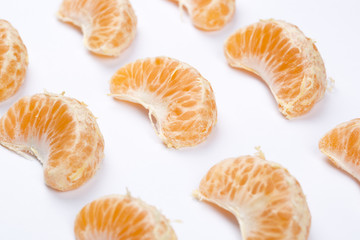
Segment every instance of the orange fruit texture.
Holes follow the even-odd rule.
[[[58,12],[58,18],[63,21],[71,23],[81,28],[84,36],[84,44],[89,50],[97,54],[109,56],[118,56],[129,46],[135,37],[137,21],[133,8],[128,0],[64,0]]]
[[[305,197],[298,182],[285,168],[274,162],[266,161],[263,155],[259,154],[258,156],[244,156],[224,160],[212,167],[203,178],[200,183],[199,188],[194,194],[198,199],[207,201],[217,205],[234,214],[240,225],[243,240],[268,240],[272,239],[281,240],[302,240],[307,239],[311,222],[311,217]]]
[[[358,118],[340,124],[325,134],[321,139],[319,143],[319,148],[322,153],[324,153],[335,166],[343,170],[352,176],[357,180],[360,181],[360,119]]]
[[[25,76],[26,71],[28,64],[28,55],[27,50],[25,46],[22,41],[18,32],[8,21],[0,19],[0,101],[3,101],[9,98],[15,94],[23,83]]]
[[[142,105],[149,110],[149,117],[152,124],[158,135],[168,147],[178,148],[196,145],[204,141],[211,131],[216,122],[217,112],[214,94],[209,82],[204,78],[200,74],[196,69],[180,61],[166,57],[151,58],[141,59],[126,65],[118,70],[111,79],[110,88],[111,94],[115,99],[138,103]]]
[[[34,95],[30,97],[25,97],[16,102],[0,119],[0,144],[9,149],[25,157],[29,154],[34,156],[43,164],[45,183],[52,188],[62,191],[72,190],[78,187],[93,176],[98,168],[104,154],[104,141],[94,117],[84,104],[75,99],[59,95],[48,93]]]
[[[305,36],[301,30],[296,26],[287,22],[270,19],[271,20],[264,20],[238,30],[227,39],[225,43],[225,55],[228,62],[232,67],[247,70],[261,77],[269,87],[278,104],[280,111],[286,118],[290,119],[307,113],[314,105],[318,101],[323,97],[327,85],[325,67],[322,59],[313,41]]]
[[[170,0],[180,5],[181,11],[184,6],[186,8],[191,18],[192,22],[194,26],[201,30],[208,31],[212,31],[219,30],[225,26],[232,18],[235,11],[235,0]]]
[[[90,203],[83,207],[76,217],[74,231],[77,240],[103,239],[110,240],[176,240],[177,238],[167,219],[154,207],[147,204],[141,200],[133,197],[129,195],[111,195],[100,198]]]

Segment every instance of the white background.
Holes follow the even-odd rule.
[[[105,159],[97,174],[88,182],[76,190],[68,192],[57,192],[44,185],[41,163],[35,160],[28,160],[0,147],[0,240],[55,240],[74,239],[73,224],[76,214],[86,203],[108,194],[125,194],[127,187],[132,194],[157,207],[170,219],[179,239],[195,239],[232,240],[241,239],[241,234],[235,218],[205,203],[196,200],[190,195],[210,167],[225,158],[255,153],[254,147],[260,145],[267,159],[280,163],[290,171],[299,181],[307,198],[312,217],[312,223],[309,240],[360,240],[360,193],[359,184],[349,176],[334,168],[318,150],[318,142],[323,134],[341,122],[359,117],[360,19],[360,3],[356,0],[302,0],[237,0],[234,19],[221,31],[209,33],[194,29],[186,13],[181,20],[179,10],[174,3],[164,0],[131,0],[138,19],[137,35],[133,43],[119,58],[105,58],[96,56],[87,51],[83,45],[81,31],[57,20],[56,15],[61,0],[0,0],[0,17],[9,21],[19,32],[28,49],[29,65],[24,85],[14,97],[0,104],[0,116],[22,96],[34,94],[45,90],[58,93],[65,91],[67,95],[85,102],[98,119],[98,123],[105,139]],[[147,117],[146,111],[127,103],[115,101],[106,95],[109,91],[109,80],[118,68],[136,59],[164,55],[181,60],[195,67],[211,83],[215,93],[218,109],[218,123],[206,141],[198,146],[179,150],[167,149],[156,135]],[[269,90],[263,82],[242,71],[230,68],[227,64],[223,54],[223,44],[226,38],[237,29],[262,19],[282,19],[299,26],[307,36],[315,40],[325,63],[328,75],[336,81],[334,91],[326,93],[323,99],[305,116],[289,121],[281,115]]]

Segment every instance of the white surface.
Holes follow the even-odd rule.
[[[28,49],[30,63],[24,85],[16,95],[0,105],[0,115],[4,114],[9,106],[22,96],[34,94],[45,90],[58,93],[65,91],[67,95],[84,101],[98,118],[98,123],[105,139],[105,158],[99,171],[91,180],[77,190],[61,193],[44,186],[41,164],[36,161],[27,160],[5,149],[0,147],[0,239],[9,240],[56,240],[73,239],[73,221],[78,211],[87,203],[101,196],[115,193],[124,194],[127,187],[132,194],[157,207],[170,219],[179,239],[217,239],[232,240],[241,239],[241,234],[235,219],[202,202],[197,201],[190,196],[202,177],[212,165],[225,158],[255,153],[254,147],[260,145],[268,160],[276,161],[286,167],[300,181],[313,217],[309,240],[360,240],[359,218],[360,214],[360,197],[359,184],[342,172],[332,167],[318,149],[318,139],[337,124],[360,116],[358,104],[360,100],[358,71],[360,67],[359,1],[311,0],[296,1],[280,0],[238,0],[236,4],[237,10],[232,22],[221,31],[208,33],[194,29],[186,13],[182,19],[176,5],[165,0],[131,0],[138,18],[138,30],[136,38],[130,47],[119,58],[100,58],[88,52],[83,45],[81,32],[71,26],[58,21],[55,16],[61,1],[32,0],[1,0],[0,5],[0,17],[9,21],[17,28]],[[196,147],[177,150],[167,149],[156,135],[145,112],[129,104],[115,101],[106,95],[109,91],[109,80],[118,68],[135,59],[163,55],[183,60],[198,69],[202,75],[210,81],[215,92],[218,109],[218,123],[206,142]],[[335,92],[327,94],[308,115],[289,121],[279,113],[274,99],[264,83],[241,71],[230,68],[225,61],[222,47],[225,39],[238,28],[266,18],[282,19],[299,26],[307,36],[315,40],[325,62],[328,75],[336,80]]]

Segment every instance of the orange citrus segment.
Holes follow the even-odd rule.
[[[286,240],[305,240],[308,236],[311,220],[310,214],[305,197],[299,184],[295,178],[289,174],[287,170],[278,164],[265,160],[260,156],[244,156],[236,158],[228,159],[221,162],[212,167],[201,181],[199,188],[195,195],[197,198],[202,199],[215,204],[229,211],[235,215],[240,225],[242,234],[244,240],[263,240],[267,239]]]
[[[4,101],[14,95],[22,84],[24,80],[26,71],[28,64],[28,57],[27,50],[20,37],[17,31],[10,23],[5,20],[0,20],[0,101]]]
[[[177,238],[167,219],[154,207],[147,204],[139,199],[134,198],[129,195],[110,195],[98,199],[86,205],[78,214],[75,221],[75,225],[74,229],[77,240],[99,240],[101,239],[112,240],[176,240]]]
[[[190,66],[177,60],[166,57],[158,57],[138,60],[123,67],[112,77],[110,85],[110,90],[112,94],[116,99],[139,103],[149,110],[149,116],[157,133],[167,146],[176,148],[197,145],[206,139],[216,122],[217,113],[214,94],[209,82],[201,76],[197,70]],[[156,120],[154,123],[153,118]]]
[[[343,170],[348,173],[360,182],[360,119],[358,118],[347,122],[342,123],[337,126],[331,130],[322,137],[319,143],[319,148],[321,152],[328,156],[331,162],[337,167]]]
[[[225,43],[225,55],[229,64],[233,67],[247,70],[256,74],[264,80],[271,90],[279,106],[280,110],[286,118],[290,119],[307,113],[314,105],[318,101],[322,98],[326,89],[326,74],[323,61],[313,41],[305,36],[296,26],[285,22],[270,19],[262,21],[240,29],[230,36]]]
[[[104,141],[97,124],[95,118],[85,105],[74,99],[60,95],[45,93],[22,98],[14,104],[0,120],[0,144],[22,155],[29,154],[33,155],[43,164],[45,181],[48,186],[61,191],[67,191],[78,187],[94,175],[103,157]]]
[[[185,7],[189,13],[191,19],[194,26],[202,30],[209,31],[213,31],[218,30],[224,27],[232,18],[235,11],[235,0],[171,0],[179,4],[181,8]]]
[[[84,43],[89,50],[100,55],[115,56],[119,55],[124,49],[128,47],[135,37],[137,21],[133,8],[128,0],[64,0],[58,13],[58,18],[65,22],[69,22],[81,28],[84,35]]]

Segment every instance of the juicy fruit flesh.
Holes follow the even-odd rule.
[[[331,130],[322,137],[319,143],[319,148],[324,154],[328,156],[330,161],[336,166],[348,173],[360,182],[360,163],[359,159],[360,153],[360,119],[357,118],[347,122],[342,123],[337,126]]]
[[[196,70],[188,65],[167,57],[158,57],[154,58],[141,59],[129,64],[118,70],[112,78],[110,86],[110,90],[113,96],[118,99],[139,103],[149,110],[150,120],[152,115],[156,120],[155,129],[166,145],[176,148],[188,146],[193,146],[205,140],[215,124],[217,114],[214,94],[208,81],[201,76]]]
[[[279,165],[265,160],[259,157],[247,156],[225,160],[213,166],[201,181],[197,195],[197,197],[216,204],[234,214],[238,220],[242,231],[243,239],[307,239],[311,218],[306,201],[299,184],[287,171]]]
[[[225,44],[225,55],[230,65],[236,68],[241,68],[252,72],[260,76],[267,84],[270,88],[279,105],[280,110],[288,119],[299,116],[309,111],[317,101],[321,99],[326,89],[326,74],[324,64],[320,55],[312,40],[306,37],[296,26],[282,21],[270,20],[265,20],[241,29],[236,32],[228,38]]]
[[[133,9],[128,0],[64,0],[58,13],[59,19],[66,22],[70,22],[77,26],[81,27],[83,32],[85,45],[93,52],[102,55],[115,56],[119,55],[124,49],[128,47],[133,40],[136,32],[137,19]]]
[[[111,195],[96,200],[86,205],[78,214],[75,221],[75,227],[74,229],[77,240],[106,239],[121,239],[144,240],[156,240],[160,239],[165,240],[177,240],[176,236],[168,221],[158,210],[153,207],[148,205],[139,199],[134,198],[129,195],[124,196],[120,195]]]
[[[172,0],[179,4],[181,8],[185,6],[189,13],[194,26],[202,30],[207,31],[213,31],[218,30],[224,27],[232,18],[235,11],[235,0]]]
[[[0,144],[23,155],[25,153],[33,155],[39,159],[43,165],[46,184],[55,189],[63,191],[74,189],[82,184],[94,175],[103,156],[104,145],[102,136],[99,130],[94,117],[88,109],[77,100],[59,95],[45,93],[23,98],[16,102],[0,120]]]
[[[24,80],[27,66],[28,64],[28,59],[27,50],[20,37],[18,32],[13,27],[10,23],[4,20],[0,20],[0,101],[3,101],[14,95],[22,84]]]

